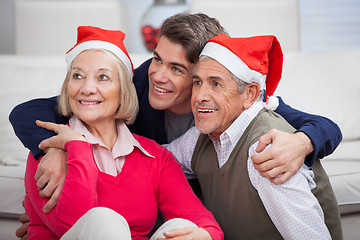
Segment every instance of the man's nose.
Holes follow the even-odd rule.
[[[162,65],[163,66],[158,67],[153,73],[152,77],[154,81],[161,83],[165,83],[169,81],[169,75],[168,70],[166,66]]]
[[[210,101],[210,93],[209,89],[206,85],[202,85],[194,88],[192,94],[192,99],[193,97],[195,101],[199,103],[204,102]]]

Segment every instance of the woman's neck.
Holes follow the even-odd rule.
[[[93,123],[88,123],[84,122],[85,125],[89,132],[95,137],[101,140],[101,141],[106,147],[112,151],[112,149],[118,137],[116,121],[115,119],[111,121],[105,121]]]

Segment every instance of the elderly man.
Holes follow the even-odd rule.
[[[318,160],[311,169],[305,165],[286,183],[279,185],[273,184],[260,175],[253,165],[251,157],[255,155],[260,136],[273,128],[291,133],[295,131],[281,116],[269,110],[276,108],[277,99],[272,96],[281,77],[283,56],[280,45],[274,36],[263,36],[248,38],[231,38],[223,34],[209,40],[202,53],[193,77],[192,106],[196,128],[192,128],[183,136],[171,143],[168,147],[179,160],[188,176],[196,176],[200,183],[205,203],[219,223],[225,234],[225,239],[331,239],[342,239],[339,213],[336,200],[326,174]],[[266,88],[266,102],[263,107],[262,94]]]

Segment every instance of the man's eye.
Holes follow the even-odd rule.
[[[182,71],[177,67],[172,67],[172,70],[177,73],[182,73]]]
[[[155,56],[154,55],[153,59],[155,62],[162,63],[160,58]]]
[[[193,85],[201,85],[201,81],[197,80],[194,80],[193,83]]]
[[[219,87],[217,86],[221,86],[222,85],[218,82],[214,82],[214,86]]]

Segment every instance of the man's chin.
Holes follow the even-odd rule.
[[[207,127],[196,124],[195,124],[197,129],[199,129],[197,130],[203,134],[209,134],[213,132],[214,131],[214,127]]]
[[[156,109],[157,110],[167,110],[169,108],[169,104],[166,103],[169,103],[163,100],[158,100],[154,98],[150,98],[149,96],[149,102],[152,108]]]

